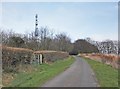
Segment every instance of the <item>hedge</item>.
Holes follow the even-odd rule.
[[[34,54],[42,54],[43,56],[43,61],[46,62],[53,62],[60,59],[63,59],[69,56],[70,55],[66,52],[56,51],[47,51],[43,50],[45,51],[35,51]]]
[[[53,62],[60,59],[63,59],[69,56],[70,55],[66,52],[56,51],[34,51],[29,49],[21,48],[12,47],[2,46],[2,65],[3,71],[10,72],[15,70],[16,71],[17,71],[17,67],[19,67],[19,65],[24,64],[29,64],[35,60],[33,57],[34,57],[33,54],[42,54],[43,56],[43,62]]]
[[[30,64],[31,60],[32,60],[32,56],[31,56],[33,53],[33,51],[29,49],[19,48],[12,47],[2,46],[2,66],[3,70],[7,70],[11,68],[11,69],[15,69],[17,65],[22,64]]]
[[[94,53],[92,54],[80,54],[80,56],[81,56],[95,60],[101,62],[112,66],[113,67],[118,69],[120,65],[119,66],[120,56],[113,54],[102,54],[98,53]]]

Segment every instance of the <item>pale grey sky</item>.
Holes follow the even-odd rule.
[[[52,2],[45,3],[39,2],[17,2],[5,2],[7,3],[2,3],[2,26],[0,27],[7,29],[12,29],[16,32],[20,33],[24,33],[27,31],[29,32],[34,30],[35,16],[36,12],[38,14],[39,18],[39,27],[43,26],[47,26],[52,29],[53,29],[57,32],[65,32],[74,40],[81,38],[91,37],[92,39],[101,41],[102,40],[108,39],[117,40],[118,36],[118,6],[117,8],[118,3],[116,2],[75,2],[77,3],[69,2],[58,3]]]

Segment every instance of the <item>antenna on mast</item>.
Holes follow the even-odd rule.
[[[38,15],[36,13],[35,20],[35,37],[38,37]]]

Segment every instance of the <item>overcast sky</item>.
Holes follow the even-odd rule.
[[[35,14],[38,14],[39,26],[39,27],[43,26],[47,26],[51,29],[54,29],[56,33],[57,32],[64,32],[71,37],[72,41],[76,40],[76,39],[89,37],[93,39],[93,40],[97,40],[100,41],[108,39],[117,40],[118,36],[118,3],[116,2],[74,2],[76,3],[70,2],[55,2],[57,3],[49,2],[51,3],[47,2],[23,2],[9,2],[5,3],[2,3],[2,26],[0,26],[1,28],[8,29],[13,29],[15,32],[20,33],[30,32],[34,30],[35,26]]]

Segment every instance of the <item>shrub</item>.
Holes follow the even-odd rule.
[[[12,47],[2,46],[2,67],[4,71],[7,70],[7,72],[9,68],[12,72],[11,68],[12,69],[14,70],[15,69],[17,65],[22,64],[27,64],[25,63],[30,64],[31,59],[32,60],[31,56],[33,52],[32,50],[22,48],[18,48]]]
[[[66,52],[56,51],[37,51],[33,52],[33,50],[21,48],[17,48],[13,47],[2,46],[2,67],[4,72],[19,72],[16,70],[19,70],[19,65],[28,64],[30,64],[33,60],[33,54],[43,54],[43,61],[46,62],[53,62],[60,59],[63,59],[69,56],[70,55]]]
[[[78,55],[78,52],[74,50],[70,52],[69,51],[69,55]]]
[[[120,56],[113,54],[103,54],[97,53],[95,54],[81,54],[81,56],[85,57],[96,60],[97,61],[99,61],[106,64],[110,65],[115,68],[118,68],[120,59]]]
[[[37,51],[33,53],[36,54],[42,54],[43,56],[43,60],[49,62],[53,62],[60,59],[63,59],[69,56],[70,55],[66,52],[56,51]]]

